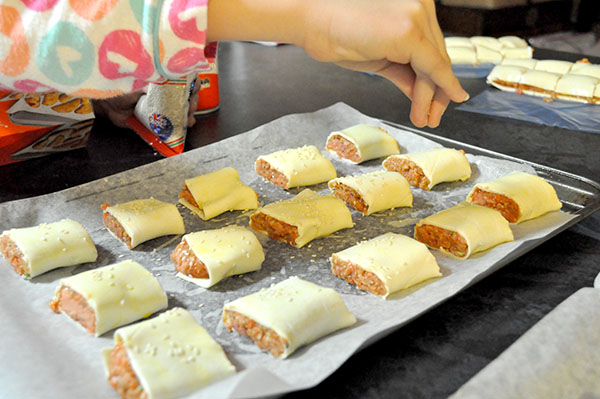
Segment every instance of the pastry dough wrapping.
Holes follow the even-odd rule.
[[[475,205],[465,201],[460,203],[455,206],[436,213],[419,221],[415,227],[415,238],[425,244],[441,251],[458,259],[466,259],[472,254],[486,250],[504,242],[513,241],[514,239],[513,234],[508,222],[498,211],[483,206]],[[429,225],[441,228],[451,232],[450,236],[457,232],[466,242],[467,248],[462,257],[455,255],[445,248],[435,247],[419,238],[419,228],[425,225]]]
[[[356,322],[355,316],[348,311],[341,297],[335,290],[317,285],[294,276],[268,288],[225,304],[223,312],[231,311],[239,313],[249,318],[262,326],[273,330],[288,342],[280,358],[286,358],[301,346],[312,342],[335,331],[351,326]]]
[[[200,231],[185,235],[182,239],[186,241],[193,255],[204,264],[208,272],[209,278],[196,278],[179,272],[177,276],[205,288],[209,288],[228,276],[241,274],[259,270],[265,258],[263,248],[253,232],[243,227],[232,225],[220,229]]]
[[[290,244],[299,248],[318,237],[326,236],[344,228],[351,228],[353,224],[351,214],[349,210],[341,199],[328,195],[321,195],[309,189],[305,189],[292,199],[274,202],[258,209],[251,217],[250,226],[258,231],[272,236],[267,229],[257,224],[256,217],[261,214],[286,224],[297,229],[297,238]]]
[[[34,227],[12,229],[2,232],[2,239],[8,239],[16,246],[22,256],[23,268],[27,277],[34,277],[56,268],[70,266],[88,262],[94,262],[97,258],[97,250],[89,234],[81,224],[71,219],[64,219],[57,222],[39,225]]]
[[[281,187],[287,189],[296,187],[312,185],[329,181],[337,176],[336,170],[331,162],[313,145],[308,145],[298,148],[284,150],[261,156],[256,160],[255,167],[258,174],[270,180],[270,176],[261,174],[262,169],[261,166],[264,162],[272,169],[284,176],[286,180],[286,184]]]
[[[343,130],[331,132],[326,141],[326,149],[339,157],[350,161],[354,163],[358,163],[377,158],[388,156],[399,152],[399,147],[397,141],[389,134],[385,130],[378,127],[364,124],[359,124]],[[333,139],[337,137],[341,137],[354,145],[354,152],[358,156],[356,160],[350,159],[349,155],[345,155],[343,150],[337,149],[336,150]]]
[[[54,301],[58,301],[59,311],[60,309],[59,293],[63,287],[67,287],[79,294],[86,300],[88,306],[94,311],[96,323],[95,335],[99,336],[108,331],[140,319],[147,317],[156,312],[167,307],[167,297],[156,278],[140,264],[130,259],[122,262],[78,274],[61,280],[55,291]]]
[[[154,318],[118,329],[114,335],[115,344],[124,344],[132,367],[148,399],[179,398],[190,394],[213,382],[222,379],[235,373],[235,368],[228,359],[222,348],[193,317],[189,312],[181,308],[174,308]],[[110,347],[102,351],[105,371],[108,375]]]
[[[337,178],[329,181],[328,185],[333,194],[349,203],[352,207],[352,198],[344,198],[345,191],[343,186],[346,186],[353,190],[359,195],[362,202],[367,207],[363,210],[359,209],[365,216],[377,212],[392,208],[403,207],[412,207],[413,197],[408,181],[399,173],[387,171],[377,171],[371,173],[355,176]]]
[[[357,266],[366,271],[375,274],[384,286],[383,298],[395,292],[412,286],[428,279],[441,276],[440,270],[435,258],[425,245],[407,236],[390,232],[357,244],[342,251],[334,253],[331,257],[332,271],[336,270],[334,265],[344,263],[350,263]]]
[[[135,247],[141,243],[161,236],[170,235],[185,234],[185,229],[183,219],[174,204],[166,203],[153,198],[130,201],[126,203],[105,207],[104,212],[109,214],[117,220],[131,240],[131,248]],[[109,232],[114,233],[109,227]]]
[[[548,212],[560,209],[562,205],[553,187],[541,177],[523,172],[514,172],[510,174],[489,182],[476,184],[467,197],[467,201],[472,202],[475,191],[478,189],[488,192],[503,195],[514,201],[518,205],[519,211],[519,218],[514,222],[519,223],[534,218],[538,217]]]
[[[256,193],[251,187],[243,184],[236,169],[231,167],[227,167],[194,178],[185,180],[185,184],[198,206],[194,206],[184,198],[180,198],[179,202],[191,210],[205,221],[228,211],[255,209],[259,206]]]
[[[469,162],[464,153],[458,150],[447,148],[438,148],[432,150],[421,152],[397,155],[393,155],[387,158],[383,163],[384,168],[393,171],[397,170],[389,168],[394,163],[390,161],[405,159],[415,163],[422,171],[429,182],[426,188],[429,190],[441,182],[464,181],[468,179],[471,175],[471,168]],[[396,171],[402,173],[402,170]]]

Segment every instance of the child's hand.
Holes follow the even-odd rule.
[[[309,9],[307,34],[300,45],[316,60],[333,62],[350,69],[378,74],[390,80],[412,100],[411,120],[417,127],[437,127],[450,100],[461,102],[467,100],[468,96],[452,72],[450,61],[446,52],[443,37],[435,15],[434,0],[323,0],[314,2],[314,6]]]

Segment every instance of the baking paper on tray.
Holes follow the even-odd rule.
[[[600,288],[582,288],[564,301],[537,323],[497,358],[477,374],[454,394],[450,399],[477,399],[487,397],[491,391],[495,399],[523,398],[532,399],[562,399],[569,398],[592,399],[600,398],[600,310]]]
[[[359,123],[375,124],[387,130],[398,140],[402,152],[421,151],[441,146],[410,132],[388,126],[343,104],[339,103],[313,113],[286,116],[241,135],[100,180],[49,195],[0,204],[0,230],[34,225],[69,217],[83,223],[97,246],[100,255],[96,263],[55,270],[28,281],[20,278],[4,260],[0,261],[2,323],[0,329],[3,342],[0,348],[0,385],[7,398],[34,397],[42,391],[45,398],[83,397],[98,398],[116,397],[104,376],[100,353],[101,349],[112,345],[112,331],[96,339],[63,315],[56,315],[47,307],[59,278],[127,259],[134,259],[152,271],[168,294],[170,307],[185,306],[223,347],[239,373],[191,395],[195,398],[233,397],[245,398],[275,395],[316,385],[340,367],[353,353],[388,334],[506,264],[518,253],[524,252],[557,232],[576,216],[557,211],[512,227],[517,241],[501,245],[462,262],[432,250],[444,276],[394,294],[386,300],[360,290],[331,274],[329,260],[331,253],[390,231],[412,236],[414,224],[420,219],[464,200],[474,184],[502,176],[514,170],[535,172],[527,165],[468,154],[474,176],[465,182],[443,183],[428,191],[413,189],[414,207],[389,210],[366,217],[353,210],[354,227],[314,241],[299,249],[257,233],[265,251],[266,259],[261,270],[227,279],[209,289],[204,289],[177,277],[169,256],[180,240],[179,236],[158,238],[129,250],[103,227],[100,205],[106,202],[114,204],[151,196],[174,204],[185,179],[228,166],[236,167],[242,180],[257,191],[261,205],[294,196],[301,188],[285,191],[258,177],[252,168],[256,157],[275,151],[314,143],[332,162],[341,176],[382,170],[380,159],[357,165],[342,161],[323,150],[328,134]],[[278,360],[259,350],[250,340],[228,332],[220,320],[223,304],[294,275],[337,290],[358,320],[353,327],[337,332],[300,349],[287,359]],[[178,204],[188,232],[222,227],[231,224],[248,226],[248,214],[234,211],[205,222]],[[324,194],[329,193],[326,184],[310,187]]]
[[[557,99],[551,102],[547,102],[544,98],[487,88],[483,92],[457,107],[457,110],[526,121],[547,126],[553,126],[573,130],[585,131],[595,133],[600,133],[600,106],[595,104],[587,104]]]

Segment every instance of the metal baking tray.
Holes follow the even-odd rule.
[[[263,397],[311,387],[320,382],[338,368],[354,353],[405,325],[430,309],[599,209],[600,205],[600,185],[580,177],[398,125],[388,124],[446,146],[461,148],[471,154],[528,164],[555,186],[570,220],[539,239],[532,237],[504,256],[506,249],[491,250],[477,259],[459,261],[443,256],[444,278],[399,293],[396,298],[385,300],[364,292],[331,275],[328,258],[330,253],[388,229],[387,219],[408,223],[394,226],[398,232],[409,234],[415,221],[408,220],[413,211],[397,209],[378,217],[356,217],[355,228],[307,246],[301,250],[263,237],[262,242],[268,255],[262,270],[252,275],[228,279],[211,290],[189,287],[185,281],[175,278],[169,255],[177,244],[172,237],[158,239],[133,251],[127,249],[103,228],[99,208],[103,202],[119,203],[135,195],[140,198],[151,195],[166,201],[180,191],[182,177],[196,175],[226,166],[238,167],[243,181],[254,186],[267,202],[287,197],[291,194],[260,180],[250,166],[259,155],[273,151],[276,146],[294,147],[310,143],[323,146],[325,132],[358,123],[387,123],[366,116],[344,104],[337,104],[310,114],[290,115],[231,138],[169,158],[80,186],[40,197],[0,204],[0,227],[24,226],[68,216],[79,221],[88,229],[99,249],[100,259],[97,265],[104,265],[129,257],[145,265],[155,274],[169,295],[170,306],[182,306],[190,310],[241,368],[239,373],[198,393],[197,397]],[[6,313],[0,326],[5,342],[0,352],[5,358],[16,359],[7,370],[0,369],[0,386],[7,386],[7,396],[26,397],[28,392],[45,392],[47,397],[117,397],[106,382],[99,360],[98,351],[112,344],[110,333],[96,339],[81,333],[78,329],[66,327],[68,320],[51,313],[47,305],[58,279],[93,267],[88,265],[53,271],[28,283],[13,277],[13,270],[0,270],[0,274],[12,275],[4,281]],[[339,292],[360,321],[355,328],[348,329],[308,345],[283,362],[272,358],[241,338],[224,330],[219,318],[223,302],[255,291],[294,274],[313,282],[322,281]],[[229,223],[244,224],[246,216],[235,213],[207,222],[185,212],[184,219],[193,230],[220,227]],[[427,199],[456,190],[448,187],[420,194],[418,212],[432,212],[435,204],[428,204]],[[38,364],[53,364],[33,379],[21,377]],[[348,175],[358,170],[353,165],[336,161],[341,173]],[[73,370],[72,378],[86,384],[73,384],[61,378],[64,369]],[[361,169],[365,171],[381,167],[378,160]],[[41,336],[37,332],[41,327],[46,331]],[[323,185],[315,190],[327,192]],[[513,248],[510,242],[503,248]]]

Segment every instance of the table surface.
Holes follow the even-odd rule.
[[[591,286],[600,269],[600,211],[595,214],[546,242],[407,325],[354,355],[336,372],[312,389],[291,393],[286,397],[375,398],[446,398],[496,357],[558,304],[580,288]],[[252,43],[221,43],[219,57],[221,108],[216,112],[198,117],[196,125],[189,130],[185,148],[189,150],[244,132],[288,114],[315,111],[341,101],[367,115],[409,126],[409,101],[389,82],[379,77],[345,70],[333,65],[316,62],[295,46],[268,47]],[[438,129],[423,129],[431,133],[573,173],[596,181],[600,180],[600,134],[574,131],[460,111],[451,105]],[[155,161],[162,158],[133,132],[115,127],[107,120],[97,119],[87,148],[47,157],[0,167],[0,202],[36,196],[68,188]],[[578,60],[578,55],[538,49],[535,58]],[[463,86],[473,96],[485,89],[484,79],[462,79]]]

